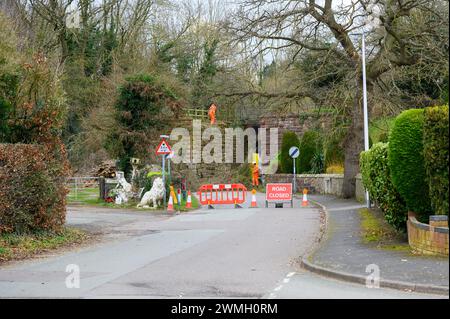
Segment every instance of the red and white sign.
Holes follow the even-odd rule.
[[[170,146],[167,141],[163,138],[158,146],[156,150],[156,154],[159,155],[170,154],[171,152],[172,151]]]
[[[292,199],[292,184],[290,183],[269,183],[267,184],[266,185],[266,201],[291,201]]]

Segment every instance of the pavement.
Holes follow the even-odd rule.
[[[310,199],[319,203],[325,207],[327,212],[327,230],[319,249],[306,259],[307,269],[338,278],[355,281],[351,277],[365,281],[366,276],[374,270],[365,269],[374,265],[378,267],[380,275],[380,281],[385,282],[394,288],[417,290],[448,294],[449,280],[449,259],[442,257],[427,257],[414,255],[407,251],[396,251],[381,249],[361,242],[361,234],[359,209],[366,207],[354,200],[341,199],[331,196],[320,196],[310,195]]]
[[[67,217],[67,223],[101,235],[101,240],[91,245],[45,255],[37,258],[0,265],[0,298],[271,298],[443,298],[443,296],[400,291],[385,288],[371,289],[364,286],[335,280],[308,272],[301,268],[300,261],[311,253],[321,236],[321,222],[323,215],[316,206],[301,207],[300,200],[294,200],[294,208],[264,208],[263,194],[257,194],[259,208],[249,208],[251,195],[240,210],[229,206],[213,209],[202,208],[198,210],[177,214],[88,207],[69,207]],[[67,288],[66,281],[74,276],[73,265],[79,268],[80,284],[78,288]]]

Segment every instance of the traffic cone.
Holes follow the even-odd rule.
[[[302,206],[308,206],[307,193],[308,191],[305,187],[303,190],[303,193]]]
[[[174,211],[173,203],[173,199],[171,194],[170,193],[167,209],[167,211]]]
[[[189,208],[193,207],[192,206],[191,202],[192,202],[191,196],[191,192],[189,190],[188,193],[187,199],[186,203],[186,206],[184,207]]]
[[[254,189],[251,191],[252,195],[251,204],[251,208],[257,208],[256,196],[255,193],[256,195],[256,190]]]

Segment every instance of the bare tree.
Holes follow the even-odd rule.
[[[448,31],[448,18],[444,12],[448,12],[448,1],[410,0],[362,0],[340,1],[327,0],[321,1],[309,0],[295,1],[251,0],[239,1],[240,6],[227,27],[234,35],[236,42],[250,44],[254,55],[263,54],[269,50],[289,50],[293,57],[309,52],[317,52],[323,56],[328,55],[346,67],[347,79],[346,87],[352,95],[353,102],[348,111],[349,126],[345,138],[345,168],[343,192],[345,197],[353,196],[355,188],[355,177],[359,170],[359,155],[363,148],[362,85],[361,53],[358,45],[359,33],[364,31],[368,35],[367,56],[367,76],[369,95],[383,74],[395,69],[418,64],[423,62],[432,43],[448,41],[448,36],[439,31],[443,29]],[[314,87],[300,86],[292,92],[281,92],[273,95],[281,95],[293,97],[308,96],[320,102],[321,98]],[[259,92],[237,92],[236,94],[245,95]]]

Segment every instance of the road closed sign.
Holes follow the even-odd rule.
[[[270,183],[266,184],[266,201],[278,202],[287,201],[292,201],[292,184],[290,183]]]

